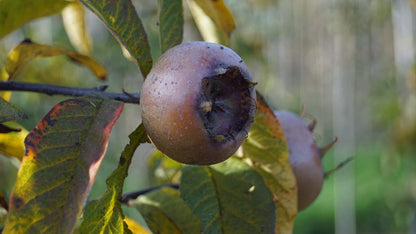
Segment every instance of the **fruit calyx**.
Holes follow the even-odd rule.
[[[237,66],[232,66],[225,68],[219,66],[215,71],[217,74],[203,78],[201,84],[201,95],[199,99],[199,113],[209,137],[216,143],[222,143],[226,141],[235,140],[235,135],[244,129],[254,121],[254,114],[256,107],[256,102],[252,99],[250,90],[258,83],[250,82]]]

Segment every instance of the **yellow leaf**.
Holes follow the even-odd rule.
[[[79,1],[75,1],[63,9],[62,13],[62,17],[64,26],[69,39],[71,43],[77,51],[83,54],[90,54],[92,50],[92,41],[85,20],[85,9],[83,5]]]
[[[289,152],[283,132],[279,122],[275,115],[259,92],[257,92],[257,108],[254,122],[249,133],[247,139],[242,146],[242,154],[243,158],[248,159],[253,168],[257,170],[262,175],[265,182],[273,194],[276,205],[276,233],[292,233],[295,219],[297,215],[297,190],[296,179],[292,171],[289,161]]]
[[[58,47],[54,46],[47,45],[35,43],[27,39],[19,44],[16,48],[11,51],[6,61],[6,71],[9,75],[8,79],[11,80],[16,76],[18,72],[22,70],[27,63],[36,58],[47,57],[61,55],[65,55],[73,61],[81,64],[89,68],[94,74],[98,79],[104,80],[107,75],[107,71],[102,65],[92,58],[88,56],[77,53],[73,51]]]
[[[4,68],[0,68],[0,81],[7,81],[9,76],[5,69]],[[9,101],[11,96],[11,91],[1,91],[0,94],[0,98],[2,98],[7,101]]]
[[[132,219],[125,217],[124,220],[128,226],[129,230],[134,234],[150,234],[152,233],[145,228]]]
[[[205,41],[213,42],[218,43],[225,45],[229,45],[230,39],[230,34],[235,27],[235,24],[233,16],[231,12],[222,0],[211,1],[201,0],[187,0],[191,12],[194,18],[198,28],[201,34]]]
[[[11,156],[21,160],[24,155],[25,151],[24,140],[27,135],[28,135],[28,131],[20,125],[14,122],[7,122],[5,123],[1,123],[4,125],[11,128],[16,129],[21,129],[21,131],[17,132],[4,133],[0,133],[0,152],[6,155],[7,156]]]

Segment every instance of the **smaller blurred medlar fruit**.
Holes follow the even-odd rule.
[[[187,42],[167,50],[154,65],[143,85],[140,98],[143,123],[152,142],[162,153],[179,162],[189,164],[206,165],[218,163],[230,157],[239,147],[246,136],[252,124],[256,107],[256,99],[254,85],[251,74],[242,59],[232,50],[219,44],[204,42]]]
[[[326,152],[335,144],[336,140],[331,143],[327,146],[321,149],[317,146],[312,133],[313,128],[315,127],[316,121],[312,122],[311,126],[307,126],[299,116],[291,112],[282,110],[280,111],[275,111],[274,113],[278,119],[282,128],[289,150],[289,161],[296,178],[298,190],[298,209],[299,211],[304,209],[312,203],[318,196],[322,188],[325,173],[322,164],[321,159]]]

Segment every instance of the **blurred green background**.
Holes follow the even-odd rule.
[[[324,146],[337,136],[339,140],[335,147],[322,159],[327,172],[349,157],[355,159],[326,180],[321,194],[313,205],[299,213],[295,225],[295,233],[416,233],[416,76],[414,71],[416,38],[416,8],[413,1],[407,0],[243,0],[225,0],[235,17],[236,28],[231,37],[231,46],[245,61],[258,84],[257,88],[266,98],[273,108],[300,112],[304,105],[307,114],[305,121],[310,121],[313,116],[319,122],[314,132],[318,145]],[[107,67],[109,91],[120,92],[123,88],[128,92],[138,92],[142,83],[142,77],[136,65],[124,58],[118,43],[93,14],[88,13],[87,21],[93,41],[92,56]],[[95,79],[88,69],[69,62],[65,57],[37,59],[24,69],[16,80],[81,87],[91,87],[104,84]],[[34,42],[72,48],[63,26],[60,15],[40,19],[26,24],[0,41],[0,65],[3,66],[9,51],[25,38],[31,38]],[[105,179],[117,165],[119,155],[128,139],[128,135],[140,122],[139,106],[126,103],[122,115],[115,125],[111,134],[108,151],[97,176],[89,198],[98,198],[106,190]],[[44,114],[64,97],[15,92],[10,100],[28,113],[29,119],[21,122],[27,129],[32,129]],[[138,150],[133,160],[125,186],[125,191],[137,190],[150,186],[146,160],[154,148],[148,144]],[[135,0],[134,2],[147,30],[154,58],[160,56],[157,21],[157,1]],[[0,155],[0,186],[6,197],[10,195],[18,162]],[[186,6],[184,40],[202,40]],[[128,217],[139,219],[139,214],[135,209],[125,208]]]

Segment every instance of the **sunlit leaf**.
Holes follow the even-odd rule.
[[[77,0],[65,7],[62,13],[62,17],[65,30],[71,43],[78,52],[84,54],[90,54],[92,50],[92,41],[86,24],[85,9],[82,3]]]
[[[257,109],[254,123],[252,126],[247,139],[242,145],[244,157],[249,158],[253,164],[252,166],[263,176],[266,184],[273,193],[276,204],[276,227],[277,233],[292,233],[293,223],[297,214],[297,193],[296,180],[288,160],[289,153],[283,133],[283,131],[277,119],[261,95],[257,92]]]
[[[184,21],[183,16],[183,11],[182,0],[160,0],[159,2],[160,6],[159,23],[160,38],[161,44],[161,49],[162,53],[168,49],[182,42]]]
[[[149,178],[152,184],[158,184],[175,183],[179,182],[181,173],[181,169],[183,164],[177,162],[167,157],[159,151],[155,150],[148,159],[147,164],[148,162],[148,170]]]
[[[129,229],[132,233],[133,234],[151,234],[151,232],[149,231],[144,227],[139,224],[135,221],[125,216],[124,221],[127,225]]]
[[[5,122],[7,123],[2,123],[3,125],[13,129],[18,129],[21,131],[13,131],[8,133],[4,133],[0,134],[0,152],[6,156],[9,156],[14,157],[20,160],[22,159],[25,153],[25,149],[24,140],[29,133],[25,128],[17,123],[13,122]]]
[[[205,41],[213,42],[218,43],[225,45],[229,45],[231,32],[235,28],[235,24],[233,16],[231,12],[222,0],[211,1],[201,0],[187,0],[189,7],[194,18],[198,28],[201,34]]]
[[[55,14],[59,13],[67,4],[72,2],[67,0],[35,0],[37,1],[29,0],[0,0],[0,38],[17,29],[25,23],[34,19]]]
[[[77,53],[73,51],[58,47],[47,45],[35,43],[27,39],[22,42],[15,48],[11,51],[6,61],[6,71],[9,75],[8,80],[12,79],[16,76],[19,71],[23,69],[25,65],[34,59],[43,57],[47,57],[61,55],[65,55],[73,61],[83,65],[89,68],[94,74],[97,78],[102,80],[106,78],[107,72],[105,68],[98,62],[92,58],[88,56]]]
[[[27,118],[26,114],[19,109],[19,108],[0,97],[0,123],[6,122],[9,121],[16,121],[20,120],[25,119]]]
[[[179,191],[171,188],[163,188],[141,196],[135,201],[131,203],[134,206],[140,211],[150,229],[155,233],[196,233],[200,233],[201,228],[201,224],[197,216],[193,214],[190,208],[180,197]]]
[[[117,1],[111,0],[81,0],[90,10],[98,16],[118,40],[123,44],[136,60],[144,77],[148,74],[152,66],[152,58],[146,32],[131,0],[121,0]]]
[[[102,197],[98,200],[88,202],[85,208],[84,215],[84,219],[80,227],[80,233],[131,233],[124,221],[124,216],[122,211],[120,202],[124,181],[127,176],[132,157],[135,151],[140,144],[148,142],[148,138],[143,125],[141,124],[134,132],[129,135],[130,142],[125,147],[121,155],[118,166],[107,179],[107,190]]]
[[[55,105],[51,110],[37,125],[30,133],[25,140],[26,150],[18,175],[17,181],[11,196],[9,213],[6,220],[4,234],[11,233],[70,233],[73,229],[86,197],[93,183],[97,171],[106,151],[109,136],[111,129],[122,110],[123,104],[99,99],[85,98],[67,100]]]
[[[253,169],[243,162],[235,158],[231,158],[222,163],[207,167],[197,166],[185,166],[182,171],[182,177],[180,187],[181,196],[190,206],[194,213],[198,215],[202,224],[202,232],[207,233],[273,233],[275,226],[275,205],[272,194],[265,184],[262,177]]]

